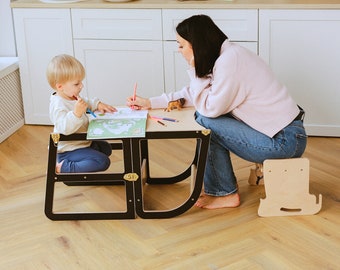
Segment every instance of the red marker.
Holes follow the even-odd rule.
[[[93,113],[95,112],[91,111],[88,107],[86,112],[91,114],[92,116],[96,118],[97,116]],[[77,100],[79,99],[75,96],[72,97],[76,100]]]

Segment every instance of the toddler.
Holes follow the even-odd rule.
[[[80,93],[83,87],[82,81],[85,76],[85,70],[82,64],[78,60],[71,56],[63,54],[54,57],[48,65],[46,74],[49,84],[55,91],[50,98],[49,116],[54,126],[54,132],[66,135],[74,133],[83,133],[87,131],[89,120],[86,114],[87,109],[100,111],[101,113],[110,112],[116,112],[115,108],[100,101],[96,98],[88,99],[81,97]],[[110,165],[110,161],[109,157],[112,152],[110,144],[105,141],[62,141],[58,143],[56,173],[75,173],[105,171]]]

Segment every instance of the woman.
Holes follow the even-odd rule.
[[[196,15],[182,21],[176,28],[179,50],[190,65],[188,72],[190,79],[190,85],[177,92],[150,98],[128,97],[127,105],[142,109],[146,109],[166,107],[169,101],[181,98],[186,98],[186,106],[194,106],[196,110],[196,121],[206,128],[211,130],[211,138],[204,178],[204,191],[196,203],[197,207],[212,209],[227,207],[236,207],[240,205],[240,199],[237,183],[230,158],[230,151],[242,158],[251,162],[260,163],[267,159],[274,159],[300,157],[305,150],[307,139],[302,120],[303,114],[288,92],[285,86],[278,81],[268,66],[257,55],[238,45],[229,42],[227,37],[207,15]]]

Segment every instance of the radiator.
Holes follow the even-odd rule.
[[[21,90],[20,77],[17,58],[11,57],[0,57],[0,143],[2,142],[21,127],[24,125],[24,114],[22,98]]]

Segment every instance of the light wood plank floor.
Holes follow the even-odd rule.
[[[271,269],[339,269],[340,265],[340,138],[328,138],[310,137],[305,155],[310,161],[310,194],[323,194],[323,207],[317,215],[307,216],[273,217],[260,218],[257,214],[260,199],[265,197],[264,187],[249,186],[247,180],[252,164],[233,156],[235,171],[238,178],[242,202],[241,206],[235,209],[203,210],[194,207],[180,216],[169,219],[102,220],[88,221],[52,221],[45,217],[43,210],[44,206],[48,136],[52,129],[50,126],[32,126],[26,125],[0,145],[0,210],[1,216],[0,239],[0,269],[69,269],[154,269]],[[121,187],[67,187],[61,183],[56,196],[57,204],[56,208],[63,211],[73,208],[77,210],[105,211],[114,205],[118,209],[124,209],[123,203],[124,193]],[[191,160],[193,142],[184,140],[183,142],[165,141],[156,141],[151,145],[154,174],[175,173]],[[188,180],[169,186],[157,186],[147,187],[146,209],[166,209],[178,205],[188,194]],[[119,151],[112,158],[112,169],[121,166],[121,159]]]

